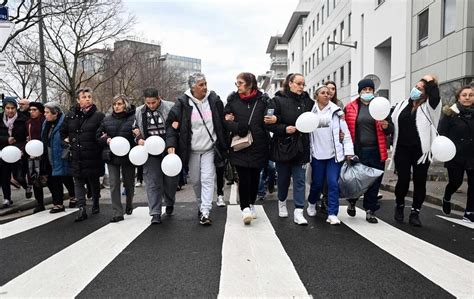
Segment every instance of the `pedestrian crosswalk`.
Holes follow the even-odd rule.
[[[309,225],[305,227],[295,225],[291,218],[278,218],[275,201],[256,206],[258,218],[246,227],[242,222],[240,208],[235,205],[213,210],[214,226],[202,227],[198,225],[195,204],[178,202],[174,216],[164,218],[162,225],[151,225],[147,207],[138,207],[125,221],[109,224],[98,217],[106,217],[107,205],[102,210],[102,215],[93,217],[82,223],[73,223],[74,211],[53,215],[48,213],[31,215],[0,226],[2,232],[10,231],[0,241],[0,269],[18,266],[22,271],[0,271],[0,297],[129,297],[133,296],[146,297],[156,296],[171,297],[321,297],[333,296],[398,297],[403,295],[472,298],[474,294],[474,273],[472,249],[472,229],[458,225],[452,226],[444,219],[433,217],[439,227],[430,223],[420,230],[414,231],[408,226],[396,226],[387,219],[380,219],[377,225],[366,223],[364,211],[357,209],[357,217],[348,217],[343,206],[339,215],[343,226],[329,226],[322,215],[309,219]],[[60,244],[56,239],[49,242],[37,242],[37,237],[50,238],[46,231],[63,230],[76,235]],[[39,263],[27,256],[36,251],[49,253]],[[13,255],[7,263],[6,253]],[[470,246],[471,250],[454,247]]]

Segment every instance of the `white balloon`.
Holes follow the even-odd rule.
[[[144,164],[145,164],[148,158],[148,153],[145,148],[145,147],[141,145],[137,145],[130,150],[129,155],[129,159],[133,165],[140,166]]]
[[[31,140],[26,144],[25,149],[26,153],[32,157],[39,157],[44,154],[42,153],[44,152],[43,143],[39,140]]]
[[[390,113],[391,105],[389,100],[383,97],[376,97],[370,101],[369,108],[369,112],[372,117],[376,120],[380,121],[385,119],[389,114]]]
[[[117,156],[125,156],[130,150],[130,145],[129,141],[125,138],[120,136],[117,136],[112,138],[110,143],[109,146],[112,153]]]
[[[162,161],[161,165],[163,173],[169,177],[173,177],[177,175],[181,172],[182,166],[182,162],[178,155],[174,154],[169,154],[165,156],[165,157]]]
[[[2,151],[2,158],[5,162],[10,163],[14,163],[21,159],[21,153],[20,149],[15,146],[6,146]]]
[[[149,154],[154,155],[159,155],[164,151],[165,147],[165,141],[159,136],[150,136],[145,140],[145,144],[144,145]]]
[[[448,138],[444,136],[437,136],[434,140],[431,146],[431,151],[435,159],[441,162],[446,162],[452,160],[456,154],[456,147],[454,143]]]
[[[316,114],[311,112],[305,112],[300,115],[296,121],[296,126],[297,130],[303,133],[309,133],[313,131],[318,127],[319,123],[319,122],[318,118]]]

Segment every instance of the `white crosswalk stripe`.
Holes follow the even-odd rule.
[[[474,223],[469,223],[461,219],[460,219],[449,217],[438,215],[437,216],[437,217],[454,223],[460,225],[473,229],[474,229]]]
[[[148,214],[148,208],[136,208],[131,216],[127,217],[127,221],[107,225],[52,256],[9,282],[0,288],[0,293],[4,297],[75,297],[118,255],[151,224]]]
[[[385,251],[389,253],[415,270],[456,297],[467,298],[473,295],[473,278],[474,268],[473,263],[402,231],[380,220],[376,225],[368,223],[365,219],[365,212],[357,207],[357,213],[355,217],[350,217],[345,213],[341,213],[339,217],[344,224],[359,234]],[[344,211],[347,207],[341,207]]]
[[[5,224],[0,225],[0,240],[23,232],[40,226],[48,223],[77,211],[77,209],[68,209],[64,212],[50,214],[49,211],[44,211],[31,215],[27,217],[23,217]]]

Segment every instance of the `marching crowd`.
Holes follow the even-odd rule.
[[[438,134],[448,137],[456,146],[455,158],[445,163],[450,178],[444,193],[442,210],[446,215],[451,212],[451,196],[461,185],[466,171],[468,185],[467,204],[463,220],[474,222],[474,89],[468,85],[457,90],[455,103],[442,107],[437,81],[434,76],[426,75],[416,83],[407,99],[396,104],[384,120],[374,120],[368,106],[374,98],[375,86],[371,79],[363,79],[358,84],[358,97],[344,106],[337,96],[336,84],[331,81],[317,87],[312,98],[305,90],[305,77],[300,74],[289,74],[282,87],[272,99],[258,89],[256,78],[252,73],[240,73],[236,78],[236,91],[230,94],[225,105],[215,92],[208,90],[205,76],[198,72],[189,77],[187,90],[173,102],[162,99],[157,88],[148,88],[143,91],[143,105],[135,107],[126,95],[113,97],[111,114],[106,115],[97,109],[91,88],[80,88],[76,93],[77,105],[65,112],[57,102],[37,103],[8,97],[3,100],[0,127],[0,149],[13,145],[23,152],[21,159],[13,164],[0,159],[0,170],[4,209],[12,205],[10,183],[12,179],[25,189],[27,198],[33,195],[38,202],[34,212],[44,211],[43,188],[48,187],[52,194],[53,206],[49,213],[64,212],[64,185],[68,191],[70,208],[79,207],[75,222],[87,220],[86,196],[92,198],[91,214],[100,213],[100,177],[104,175],[106,165],[108,170],[113,212],[112,222],[124,221],[124,214],[132,215],[136,168],[127,155],[116,156],[110,148],[111,139],[119,136],[125,138],[131,146],[143,145],[149,136],[158,136],[165,140],[165,151],[161,154],[148,156],[142,171],[152,224],[161,224],[162,204],[168,216],[174,213],[175,195],[183,175],[167,176],[160,165],[167,154],[177,154],[181,159],[184,173],[188,174],[197,200],[199,224],[212,225],[211,211],[217,182],[217,206],[225,206],[223,198],[224,171],[233,168],[238,176],[238,190],[243,223],[250,224],[256,217],[255,200],[265,197],[265,181],[268,176],[268,191],[273,192],[276,179],[279,217],[288,217],[287,200],[290,183],[293,182],[294,224],[307,225],[306,217],[316,217],[316,203],[322,198],[327,199],[327,223],[339,224],[339,180],[342,163],[360,163],[371,168],[384,170],[390,147],[398,178],[395,190],[394,218],[401,223],[405,217],[405,200],[412,180],[414,189],[408,223],[421,227],[420,212],[425,198],[428,169],[432,160],[431,145]],[[377,223],[376,213],[379,208],[379,190],[382,180],[380,175],[361,196],[368,223]],[[297,129],[297,120],[305,112],[314,113],[318,119],[317,128],[307,134]],[[43,154],[37,157],[28,155],[24,146],[31,140],[42,140]],[[356,203],[359,198],[348,198],[347,214],[356,216]],[[125,189],[125,210],[122,204],[122,183]],[[310,186],[309,195],[305,192],[307,182]]]

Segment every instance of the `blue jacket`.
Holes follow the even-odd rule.
[[[69,164],[68,160],[64,160],[61,158],[63,149],[60,132],[65,117],[64,114],[61,114],[59,119],[50,136],[47,136],[51,126],[51,123],[46,121],[43,124],[41,138],[45,147],[44,155],[48,157],[52,170],[52,176],[67,176],[69,171]],[[51,147],[52,152],[51,159],[48,156],[48,148]]]

